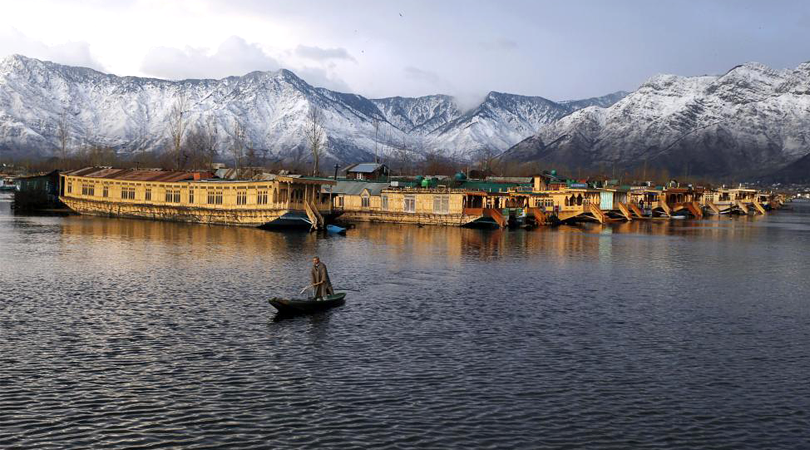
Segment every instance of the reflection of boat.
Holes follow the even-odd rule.
[[[335,307],[342,306],[345,302],[345,293],[338,293],[328,296],[323,300],[304,299],[284,299],[275,297],[268,300],[271,305],[277,309],[279,313],[288,314],[304,314],[317,312]]]

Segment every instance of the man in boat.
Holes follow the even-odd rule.
[[[311,272],[312,285],[314,289],[314,299],[321,299],[334,294],[334,291],[331,284],[326,266],[320,262],[319,257],[313,257],[313,266]]]

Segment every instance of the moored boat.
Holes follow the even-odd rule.
[[[344,305],[346,293],[336,293],[321,300],[307,299],[286,299],[275,297],[267,301],[282,314],[305,314],[312,313]]]
[[[326,231],[331,234],[336,234],[345,235],[346,233],[346,228],[339,226],[331,224],[326,225]]]

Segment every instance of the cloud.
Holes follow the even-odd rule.
[[[266,53],[258,44],[249,43],[239,36],[233,36],[225,40],[213,53],[209,49],[187,47],[183,49],[167,47],[156,47],[151,49],[142,61],[141,68],[144,72],[153,76],[170,79],[207,78],[222,78],[243,75],[250,72],[259,70],[263,71],[278,70],[282,66],[276,59]]]
[[[141,63],[141,71],[158,78],[177,79],[210,78],[219,79],[231,76],[239,76],[255,71],[273,71],[283,68],[289,69],[305,81],[314,86],[344,92],[352,92],[351,88],[333,72],[334,64],[325,60],[322,66],[297,65],[286,60],[280,60],[270,55],[256,43],[249,43],[240,37],[233,36],[225,40],[214,52],[208,49],[187,47],[183,49],[167,47],[152,48]],[[319,49],[315,47],[307,47],[341,56],[341,49]],[[291,52],[282,52],[282,56],[290,56]]]
[[[492,41],[480,42],[479,46],[485,50],[492,51],[511,51],[516,50],[520,47],[517,42],[513,40],[501,37]]]
[[[326,88],[335,91],[347,93],[352,93],[352,90],[347,83],[326,69],[314,67],[303,67],[293,70],[298,76],[313,86]]]
[[[17,54],[67,65],[87,67],[101,71],[105,70],[102,64],[98,62],[91,52],[89,43],[82,41],[70,41],[53,45],[48,45],[25,35],[15,28],[11,27],[1,27],[0,32],[0,58],[13,54]]]
[[[298,45],[295,50],[295,54],[300,57],[317,61],[340,60],[347,60],[357,63],[356,59],[344,48],[322,48],[315,46],[310,46]]]
[[[446,88],[449,84],[446,80],[433,71],[424,70],[413,66],[406,66],[404,70],[405,77],[414,81],[426,83],[439,88]]]

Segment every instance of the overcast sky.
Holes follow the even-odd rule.
[[[618,90],[632,90],[656,72],[686,75],[719,74],[742,62],[757,61],[778,69],[792,67],[810,59],[810,2],[761,0],[632,1],[628,0],[493,1],[453,0],[398,1],[126,0],[4,0],[0,12],[0,56],[16,53],[62,63],[87,66],[116,74],[171,78],[215,78],[286,67],[314,85],[376,97],[400,95],[411,96],[445,92],[472,101],[493,90],[565,100],[601,95]]]

